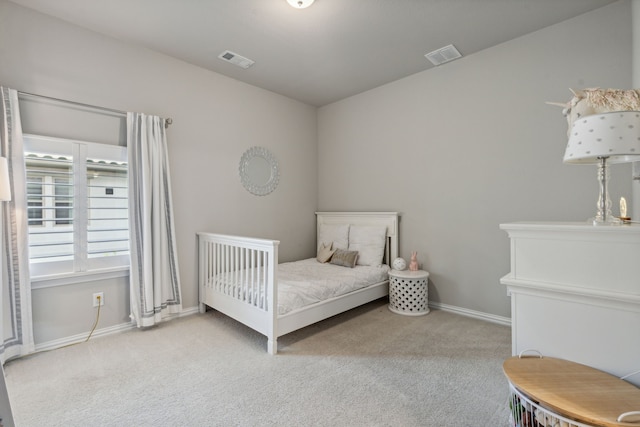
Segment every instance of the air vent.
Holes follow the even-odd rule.
[[[444,47],[426,54],[425,57],[435,65],[439,65],[459,58],[462,56],[458,50],[452,45],[449,45]]]
[[[231,63],[240,67],[246,69],[253,65],[254,61],[227,50],[220,54],[218,58]]]

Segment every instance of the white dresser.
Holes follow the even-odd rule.
[[[503,224],[499,227],[507,232],[511,241],[511,272],[501,279],[511,297],[512,321],[512,351],[514,356],[525,350],[534,349],[545,355],[569,360],[587,365],[620,377],[640,370],[640,225],[596,226],[585,223],[522,222]],[[627,379],[640,387],[640,373]]]

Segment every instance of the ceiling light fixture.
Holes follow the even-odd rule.
[[[310,5],[314,3],[314,0],[287,0],[288,3],[293,7],[297,9],[301,9],[309,7]]]

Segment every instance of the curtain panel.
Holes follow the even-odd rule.
[[[177,255],[175,238],[169,167],[164,119],[154,116],[129,112],[127,116],[127,139],[129,171],[129,218],[131,263],[130,272],[130,292],[132,317],[139,327],[151,326],[181,311],[182,307]]]
[[[26,189],[26,180],[21,123],[18,102],[18,94],[16,90],[0,87],[1,95],[0,133],[1,154],[8,162],[10,190],[12,196],[11,201],[0,202],[2,223],[1,228],[2,244],[0,250],[2,257],[2,273],[0,277],[0,284],[2,288],[0,308],[1,335],[0,346],[0,362],[13,357],[28,354],[34,351],[28,248],[28,227]]]

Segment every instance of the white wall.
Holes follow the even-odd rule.
[[[319,175],[319,210],[396,210],[402,213],[400,232],[400,253],[404,258],[416,249],[419,261],[429,273],[430,301],[504,317],[510,317],[510,301],[498,279],[509,272],[509,244],[506,234],[498,229],[500,223],[525,220],[582,221],[595,214],[598,189],[595,167],[563,165],[562,160],[566,143],[566,123],[559,108],[547,105],[546,101],[567,101],[571,96],[569,88],[600,87],[628,88],[631,82],[631,31],[630,2],[622,1],[562,23],[321,108],[318,115]],[[612,174],[612,201],[631,194],[629,165],[615,165]]]
[[[631,80],[631,33],[630,2],[625,0],[521,38],[321,108],[317,120],[315,108],[141,48],[137,48],[0,0],[0,84],[22,90],[116,109],[156,114],[175,119],[168,132],[184,307],[193,307],[197,304],[195,231],[206,230],[280,238],[283,261],[313,254],[315,210],[400,210],[401,255],[417,249],[420,261],[430,273],[430,299],[441,303],[501,316],[509,317],[509,300],[498,279],[509,271],[508,238],[497,227],[502,222],[525,220],[582,220],[594,214],[597,194],[595,167],[562,165],[567,125],[556,107],[547,106],[544,101],[567,101],[570,87],[629,87]],[[92,322],[91,293],[97,290],[93,285],[55,293],[49,290],[34,294],[35,323],[43,326],[38,343],[86,331]],[[266,197],[254,197],[241,187],[237,173],[239,156],[253,144],[268,147],[279,160],[282,174],[278,190]],[[614,199],[631,194],[628,166],[615,165],[611,189]],[[126,282],[110,284],[121,291],[116,298],[126,305]],[[122,323],[126,307],[111,319],[112,324]]]
[[[312,256],[315,243],[315,212],[317,197],[317,153],[316,108],[301,103],[141,48],[135,47],[32,11],[4,0],[0,0],[0,84],[23,91],[127,111],[134,111],[174,118],[168,136],[177,242],[183,295],[183,308],[195,308],[197,304],[196,261],[196,231],[212,231],[281,239],[280,254],[284,261],[304,256]],[[91,306],[91,294],[96,291],[95,285],[34,291],[33,300],[37,343],[80,333],[91,328],[94,310]],[[244,151],[254,145],[267,147],[279,161],[281,173],[280,184],[273,194],[263,197],[251,195],[241,186],[238,174],[239,159]],[[110,284],[120,290],[111,300],[127,305],[126,280]],[[121,314],[129,312],[126,306],[114,316],[101,321],[100,328],[129,320]],[[105,316],[109,311],[109,294],[105,292]]]

